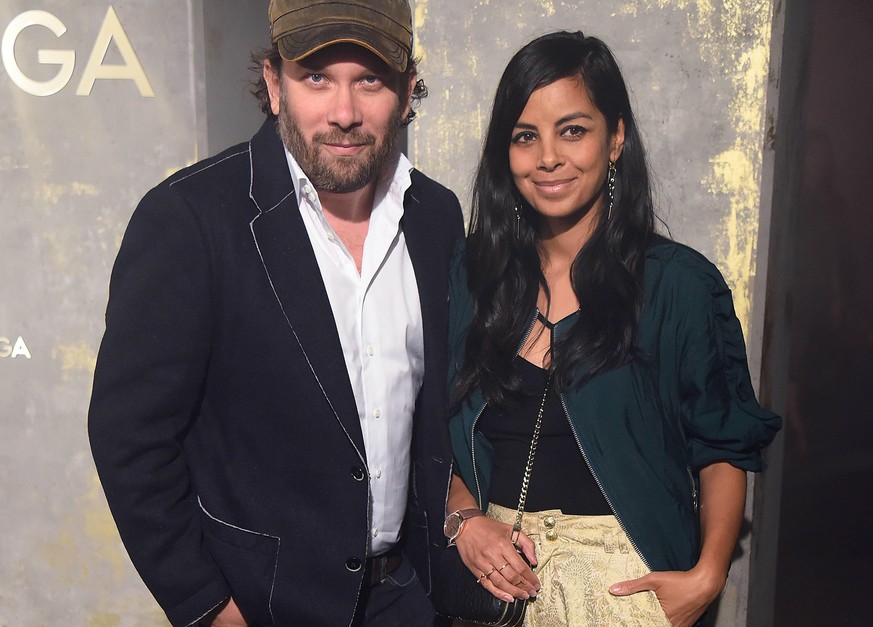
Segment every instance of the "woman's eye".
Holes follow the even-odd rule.
[[[536,138],[535,134],[529,131],[524,131],[519,133],[514,136],[511,141],[514,144],[524,144],[532,142]]]
[[[584,135],[587,131],[583,126],[572,125],[565,128],[562,133],[563,135],[571,137],[580,137]]]

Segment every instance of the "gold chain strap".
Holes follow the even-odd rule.
[[[529,454],[523,478],[517,511],[516,520],[512,528],[511,541],[515,544],[522,529],[521,525],[530,479],[533,463],[540,433],[545,404],[549,389],[551,380],[551,375],[550,373],[546,381],[542,400],[534,427]]]

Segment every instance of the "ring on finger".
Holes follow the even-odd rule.
[[[518,586],[527,581],[525,579],[524,577],[521,577],[518,581],[513,584],[516,586]]]
[[[490,576],[495,570],[495,568],[493,566],[490,571],[486,574],[484,574],[485,579],[490,578]]]
[[[498,569],[497,570],[499,573],[510,564],[507,562]]]

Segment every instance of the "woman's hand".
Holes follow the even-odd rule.
[[[510,525],[493,520],[484,516],[467,519],[463,524],[462,532],[455,541],[462,559],[474,578],[478,578],[479,583],[495,596],[510,603],[514,598],[525,599],[536,596],[540,586],[540,582],[529,566],[519,554],[511,541],[512,529]],[[518,536],[517,544],[531,564],[536,564],[535,544],[523,532]]]
[[[667,571],[653,572],[641,578],[617,583],[609,587],[609,592],[616,596],[626,596],[644,591],[654,591],[668,619],[674,627],[691,627],[702,615],[708,606],[720,595],[724,587],[726,578],[712,574],[696,567],[688,571]]]
[[[610,587],[609,592],[617,596],[624,596],[647,590],[655,592],[668,618],[674,626],[686,627],[692,625],[721,593],[724,588],[732,554],[736,544],[743,516],[746,488],[746,473],[726,462],[717,462],[700,469],[700,518],[702,541],[701,553],[697,565],[688,571],[671,571],[653,572],[641,578],[617,583]]]

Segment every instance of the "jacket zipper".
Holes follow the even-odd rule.
[[[617,521],[627,537],[634,549],[648,569],[652,571],[651,567],[643,553],[639,550],[638,546],[633,538],[629,533],[625,525],[604,488],[600,479],[594,471],[586,452],[582,445],[575,426],[570,417],[563,392],[559,394],[562,407],[580,451],[587,466]]]
[[[697,513],[699,512],[699,507],[698,492],[696,483],[692,472],[690,467],[686,466],[686,470],[690,481],[691,489],[691,493],[693,504],[694,512]]]
[[[487,406],[487,403],[482,405],[481,409],[478,412],[472,424],[471,432],[470,436],[471,440],[471,448],[473,467],[474,478],[477,491],[477,502],[481,510],[483,506],[481,491],[476,462],[475,443],[475,432],[476,424]]]
[[[470,436],[474,478],[476,484],[477,494],[477,502],[481,510],[483,505],[481,490],[476,462],[475,443],[475,429],[478,421],[487,406],[486,402],[478,412],[472,424],[471,429]],[[525,343],[529,337],[532,331],[537,318],[534,314],[529,324],[527,330],[517,348],[516,354]]]

